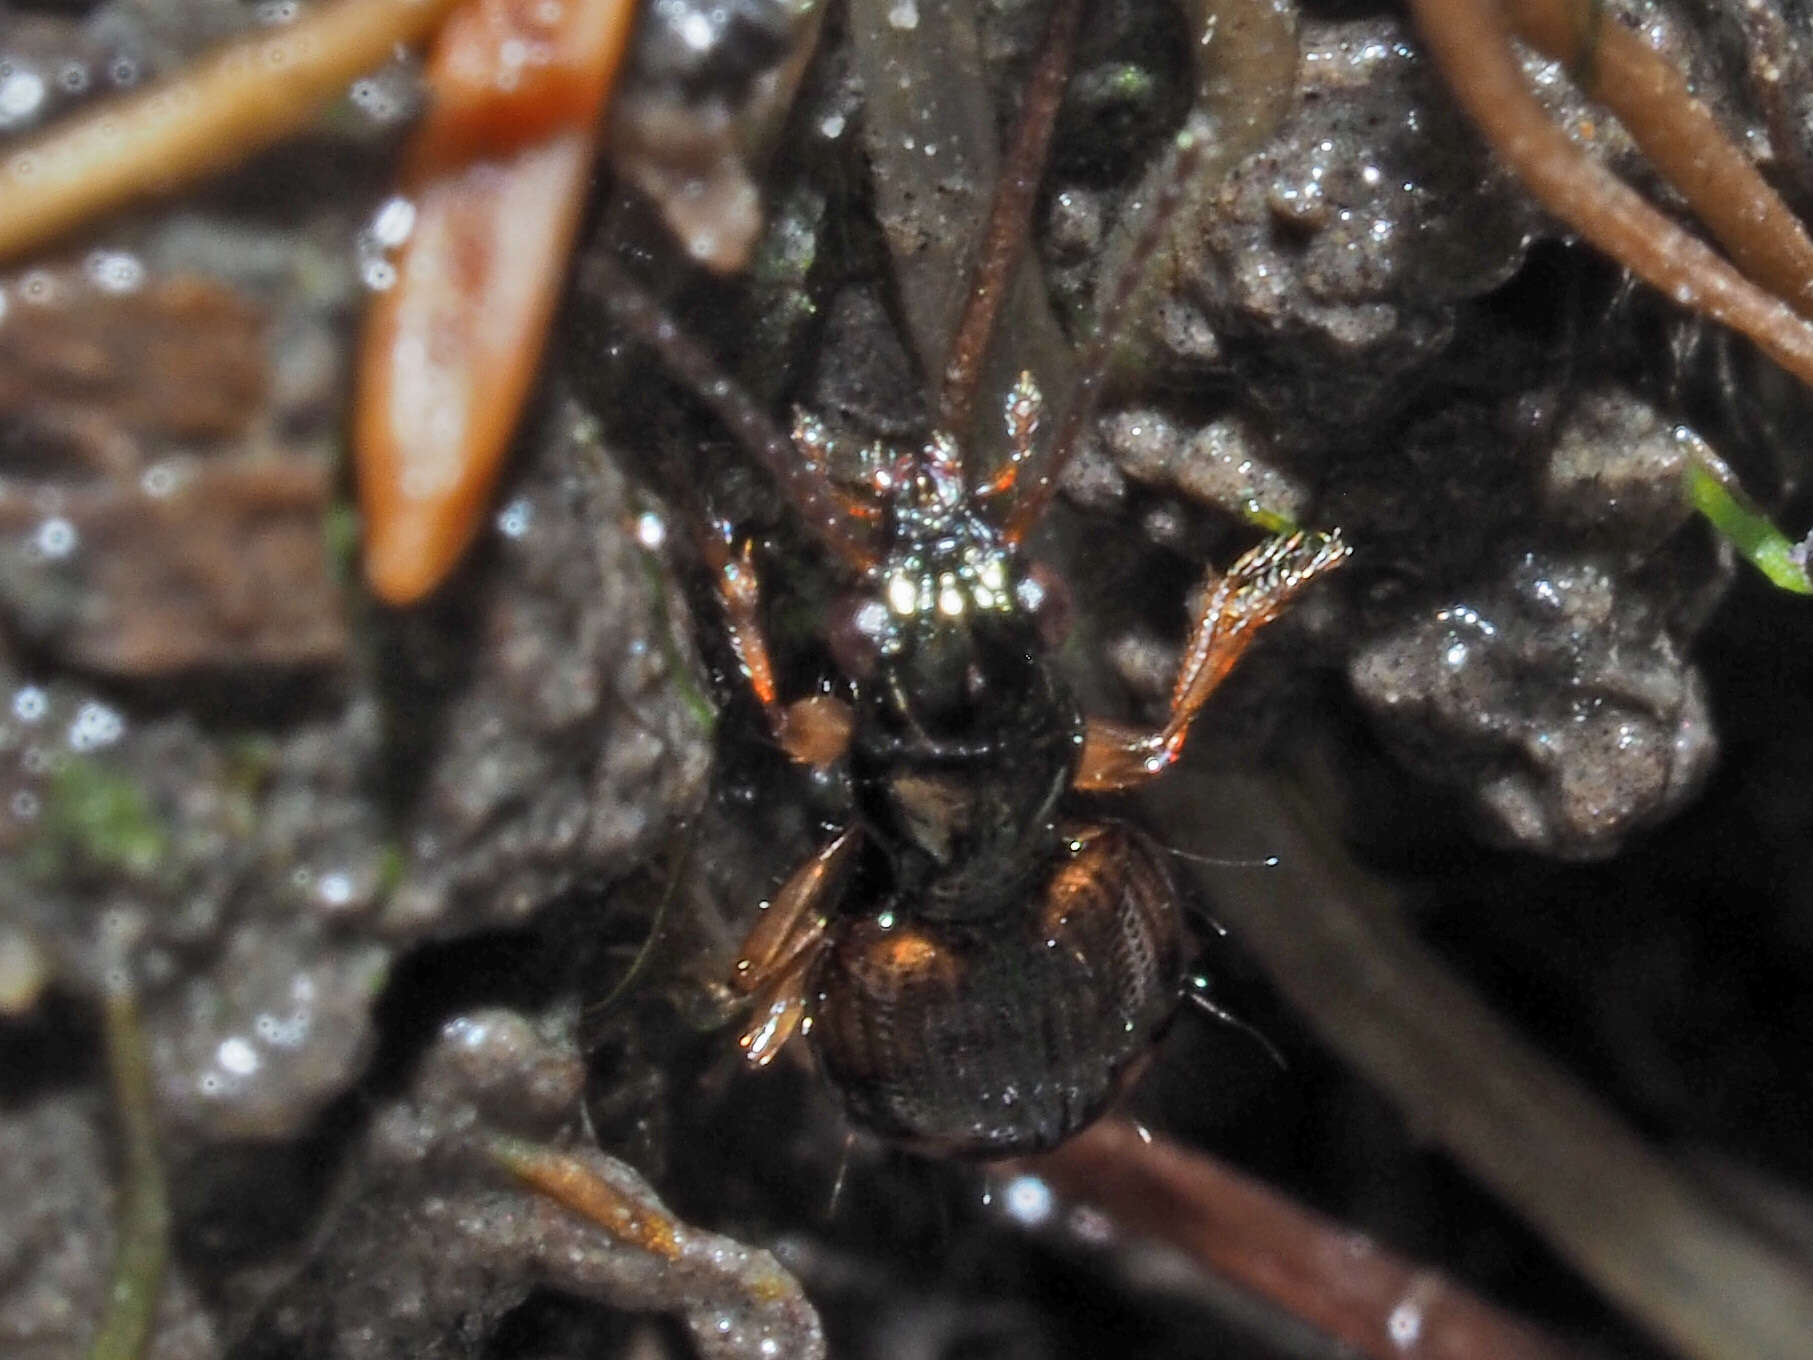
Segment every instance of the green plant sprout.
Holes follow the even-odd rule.
[[[1728,468],[1719,461],[1703,455],[1689,463],[1684,476],[1684,491],[1689,504],[1711,524],[1715,531],[1777,588],[1801,595],[1813,594],[1813,580],[1808,573],[1808,552],[1813,536],[1797,544],[1780,531],[1746,494]]]
[[[149,1055],[129,982],[110,980],[103,1006],[103,1032],[120,1145],[121,1178],[115,1219],[117,1236],[113,1266],[100,1322],[88,1352],[88,1360],[138,1360],[146,1353],[168,1264],[170,1207],[164,1168],[158,1153]]]

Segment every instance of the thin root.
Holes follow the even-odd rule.
[[[1525,83],[1511,45],[1513,20],[1541,47],[1552,43],[1571,59],[1581,48],[1572,5],[1559,0],[1514,0],[1509,16],[1496,0],[1410,0],[1424,43],[1456,98],[1491,145],[1540,203],[1613,259],[1686,308],[1742,332],[1798,379],[1813,386],[1813,327],[1788,304],[1745,278],[1733,265],[1654,208],[1555,125]],[[1688,96],[1680,79],[1658,80],[1639,44],[1613,25],[1596,35],[1591,78],[1609,102],[1615,94],[1641,142],[1740,259],[1759,279],[1805,305],[1808,295],[1807,244],[1786,241],[1782,224],[1789,212],[1758,178],[1740,200],[1720,205],[1708,201],[1733,192],[1732,157],[1742,159]],[[1697,158],[1703,163],[1689,174],[1682,165]],[[1709,160],[1708,145],[1725,148]]]
[[[1799,220],[1758,172],[1748,156],[1726,136],[1704,103],[1694,97],[1684,77],[1636,34],[1612,20],[1600,18],[1590,33],[1591,66],[1584,74],[1574,62],[1584,93],[1610,108],[1653,165],[1675,187],[1745,275],[1808,317],[1813,317],[1813,246]],[[1569,62],[1580,48],[1581,0],[1507,0],[1507,14],[1518,36],[1552,58]]]
[[[1561,1343],[1464,1290],[1459,1285],[1371,1243],[1357,1241],[1353,1230],[1315,1215],[1208,1157],[1118,1121],[1103,1121],[1051,1154],[1020,1164],[1064,1193],[1099,1206],[1120,1227],[1171,1245],[1209,1269],[1282,1307],[1360,1355],[1396,1360],[1406,1354],[1495,1356],[1508,1360],[1556,1360],[1568,1353]],[[1415,1340],[1407,1344],[1402,1330],[1408,1317],[1416,1320]]]

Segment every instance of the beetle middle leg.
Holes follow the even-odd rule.
[[[1084,791],[1108,791],[1129,788],[1167,769],[1181,752],[1196,713],[1260,632],[1313,581],[1342,563],[1351,551],[1337,534],[1298,532],[1266,540],[1239,559],[1226,575],[1206,579],[1173,688],[1168,721],[1160,728],[1148,729],[1103,719],[1089,719],[1074,788]]]
[[[751,1015],[737,1042],[752,1065],[766,1066],[800,1028],[807,1014],[806,984],[827,940],[827,917],[823,908],[840,883],[842,870],[861,834],[850,826],[794,870],[743,941],[729,979],[730,990],[751,1002]],[[731,648],[762,709],[775,742],[796,761],[825,767],[841,757],[851,736],[853,717],[848,705],[826,694],[784,703],[780,700],[766,637],[760,621],[760,578],[747,540],[733,550],[730,525],[716,521],[702,539],[724,609]]]

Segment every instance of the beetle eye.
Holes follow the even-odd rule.
[[[1061,576],[1041,562],[1033,562],[1015,590],[1018,603],[1033,617],[1041,639],[1048,648],[1056,648],[1068,638],[1073,618],[1072,597]]]
[[[856,679],[871,678],[879,663],[883,642],[891,625],[887,607],[874,597],[850,592],[839,598],[830,608],[826,630],[827,642],[835,662],[844,673]]]

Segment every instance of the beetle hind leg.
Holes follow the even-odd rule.
[[[737,1040],[749,1063],[766,1067],[807,1020],[807,985],[814,966],[828,943],[828,919],[824,909],[834,895],[861,833],[851,826],[794,870],[745,938],[732,971],[730,988],[751,1001],[752,1014]]]

